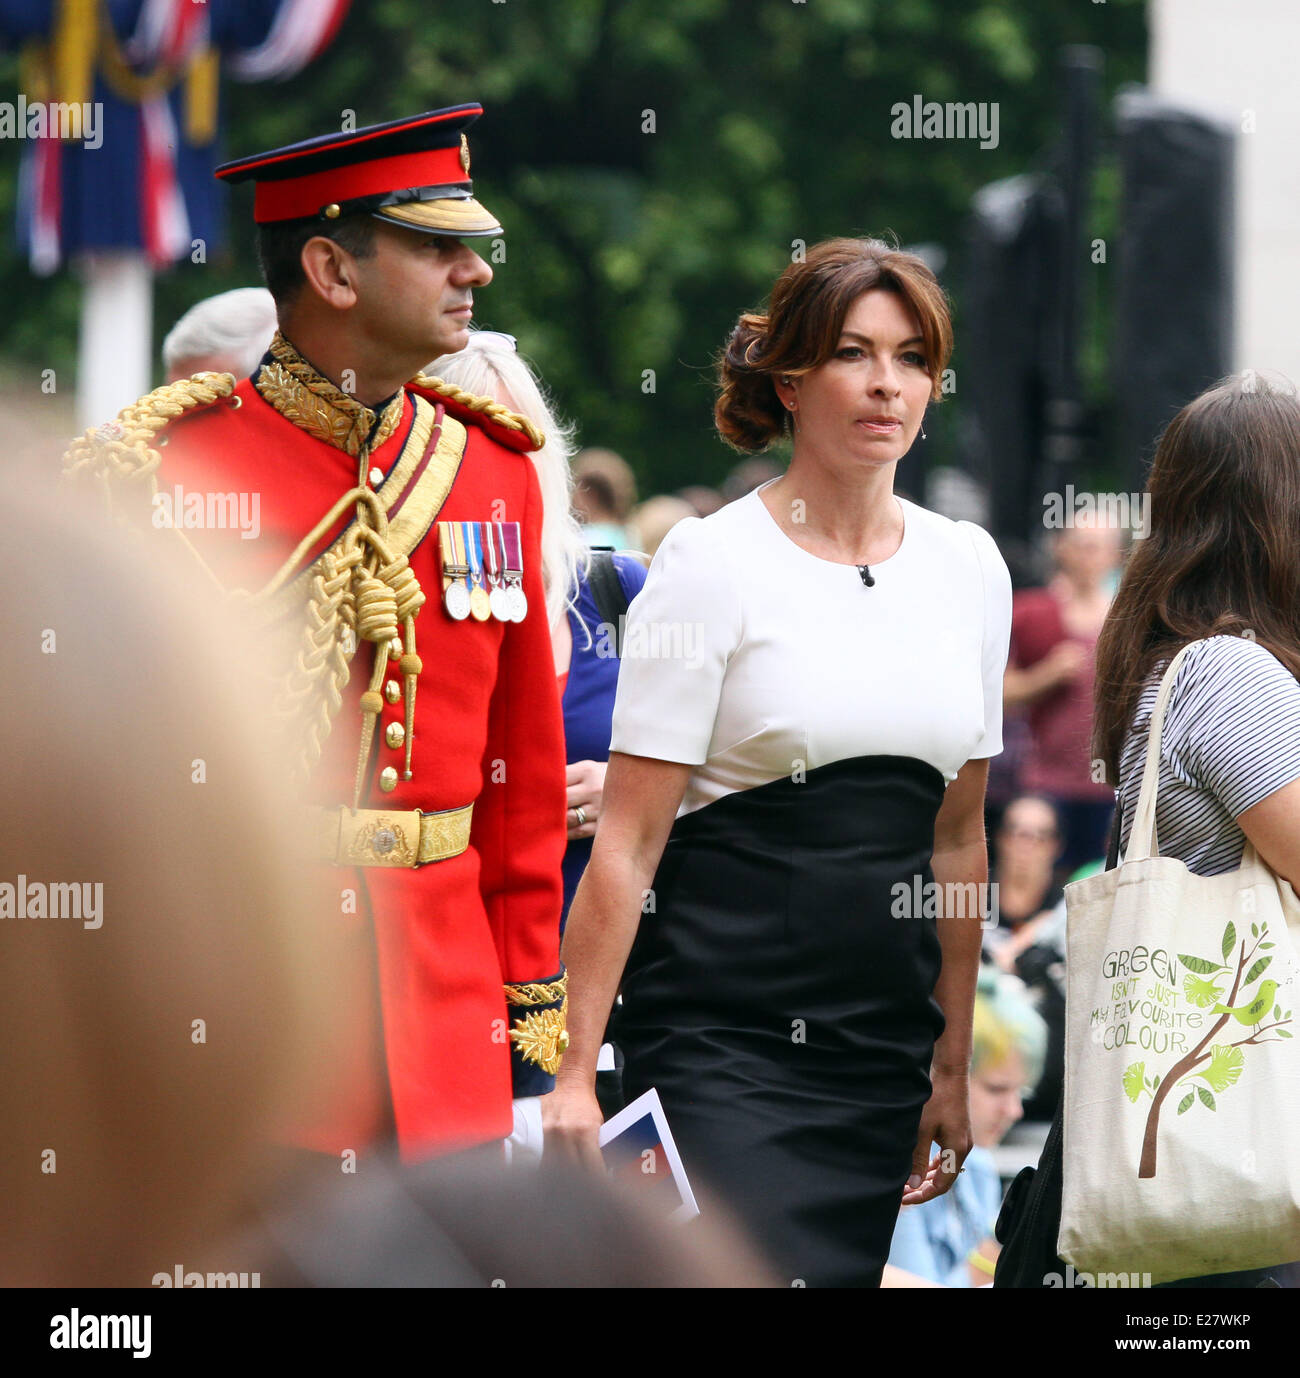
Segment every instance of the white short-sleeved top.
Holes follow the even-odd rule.
[[[612,728],[611,750],[694,765],[678,816],[735,792],[852,757],[878,755],[909,757],[931,764],[949,783],[968,759],[995,755],[1002,750],[1002,685],[1010,636],[1011,590],[1008,570],[990,535],[971,522],[955,522],[899,497],[905,525],[901,545],[890,559],[870,567],[875,586],[866,588],[856,567],[823,560],[790,541],[755,491],[704,519],[688,518],[674,526],[654,557],[646,584],[629,609]]]

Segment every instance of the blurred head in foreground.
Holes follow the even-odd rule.
[[[0,1102],[9,1109],[0,1166],[0,1285],[146,1285],[153,1274],[182,1263],[268,1181],[272,1120],[308,1109],[321,1065],[329,1063],[330,935],[296,858],[294,817],[252,675],[259,653],[165,533],[132,533],[73,510],[72,498],[12,494],[10,588],[0,607],[0,698],[22,710],[0,717]]]

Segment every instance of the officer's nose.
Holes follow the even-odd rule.
[[[467,245],[462,244],[461,253],[455,267],[456,280],[459,285],[480,287],[488,285],[494,276],[492,269],[486,261]]]

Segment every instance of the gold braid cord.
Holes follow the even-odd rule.
[[[421,373],[411,380],[413,385],[436,393],[510,430],[521,432],[527,436],[533,450],[540,450],[545,443],[545,435],[532,421],[488,397],[470,393],[433,375]]]
[[[370,683],[360,699],[363,722],[354,786],[353,808],[358,807],[364,786],[375,724],[384,704],[379,689],[386,669],[388,644],[397,639],[402,647],[398,668],[405,679],[408,703],[413,703],[414,682],[423,665],[416,651],[414,620],[427,599],[406,557],[389,548],[387,515],[374,492],[360,485],[341,497],[266,587],[251,598],[254,605],[271,603],[284,583],[298,568],[303,551],[316,543],[348,505],[355,503],[357,519],[340,541],[316,562],[303,632],[293,666],[281,692],[275,696],[276,718],[294,734],[306,726],[294,773],[297,783],[304,783],[318,764],[350,676],[351,660],[362,640],[376,645]],[[405,778],[410,778],[410,751],[407,747]]]
[[[186,411],[224,399],[232,393],[237,383],[232,374],[207,372],[161,386],[122,410],[114,421],[87,430],[66,452],[63,471],[65,478],[140,482],[151,476],[161,461],[160,452],[149,443],[162,428]],[[157,492],[156,480],[152,481],[152,492]]]
[[[389,547],[387,514],[375,493],[360,482],[334,504],[265,587],[253,595],[244,589],[225,591],[270,622],[276,618],[275,597],[299,567],[303,557],[353,504],[357,518],[340,542],[315,563],[306,618],[294,662],[282,686],[270,696],[278,723],[301,742],[293,775],[304,784],[319,761],[350,677],[351,660],[362,639],[376,645],[371,681],[360,702],[364,721],[356,773],[353,808],[360,802],[376,719],[382,708],[381,685],[390,641],[401,641],[400,670],[405,679],[409,718],[421,662],[416,650],[414,619],[427,599],[406,557]],[[232,374],[204,373],[160,387],[121,411],[115,421],[87,430],[66,452],[63,468],[65,480],[93,480],[102,490],[109,510],[114,511],[113,485],[136,486],[151,499],[158,491],[156,473],[162,457],[152,440],[167,424],[188,410],[227,398],[237,384]],[[218,586],[219,582],[178,526],[170,526]],[[359,480],[368,463],[369,446],[361,447]],[[405,778],[409,779],[412,732],[408,731]]]
[[[160,447],[152,443],[159,432],[185,412],[226,399],[234,390],[237,380],[229,373],[205,372],[161,386],[121,411],[115,420],[86,430],[67,450],[63,459],[62,479],[67,482],[91,485],[99,490],[108,513],[122,520],[126,515],[114,498],[115,484],[139,496],[147,510],[158,493],[156,471],[161,461]],[[220,588],[217,578],[176,522],[167,526],[210,579]]]
[[[558,981],[515,984],[506,984],[504,989],[508,1003],[515,1006],[525,1006],[546,1005],[565,999],[567,995],[567,972]]]

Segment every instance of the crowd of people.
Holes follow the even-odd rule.
[[[744,1277],[819,1285],[984,1287],[995,1278],[1003,1184],[990,1152],[1025,1114],[1050,1121],[1060,1101],[1065,1055],[1066,883],[1104,865],[1118,797],[1120,844],[1128,838],[1157,672],[1180,642],[1209,638],[1182,671],[1162,752],[1161,848],[1195,867],[1230,869],[1248,837],[1281,876],[1300,878],[1300,406],[1289,391],[1228,380],[1188,406],[1166,433],[1151,477],[1153,527],[1126,552],[1124,531],[1094,520],[1044,534],[1042,583],[1016,588],[993,538],[896,491],[955,343],[945,293],[922,259],[874,239],[816,244],[777,277],[765,309],[743,313],[721,349],[714,419],[720,439],[745,456],[723,483],[639,499],[633,468],[610,449],[586,448],[510,335],[469,328],[472,291],[492,279],[472,240],[501,229],[470,192],[463,109],[362,133],[393,156],[402,188],[347,182],[355,149],[310,142],[229,166],[230,178],[273,179],[260,247],[269,286],[202,305],[168,337],[168,375],[231,371],[240,408],[179,423],[165,455],[196,486],[209,463],[229,482],[262,482],[229,458],[265,412],[264,448],[307,434],[280,507],[262,519],[280,537],[264,598],[314,588],[311,654],[298,660],[331,782],[315,802],[332,807],[328,861],[368,866],[351,955],[364,977],[347,1116],[298,1139],[306,1153],[390,1142],[410,1161],[506,1140],[513,1158],[601,1170],[599,1069],[614,1065],[622,1101],[656,1090],[687,1172],[759,1250]],[[317,506],[346,491],[308,538],[297,474],[320,473],[322,446],[336,466]],[[317,682],[364,639],[376,645],[369,685]],[[954,911],[949,896],[972,886],[985,896],[980,923]],[[404,161],[423,138],[432,164],[419,188]],[[205,562],[225,570],[231,542],[195,540]],[[346,697],[362,736],[327,735]],[[395,808],[414,812],[418,838],[398,838]],[[503,983],[511,1020],[489,1019]],[[409,844],[412,870],[387,869]]]

